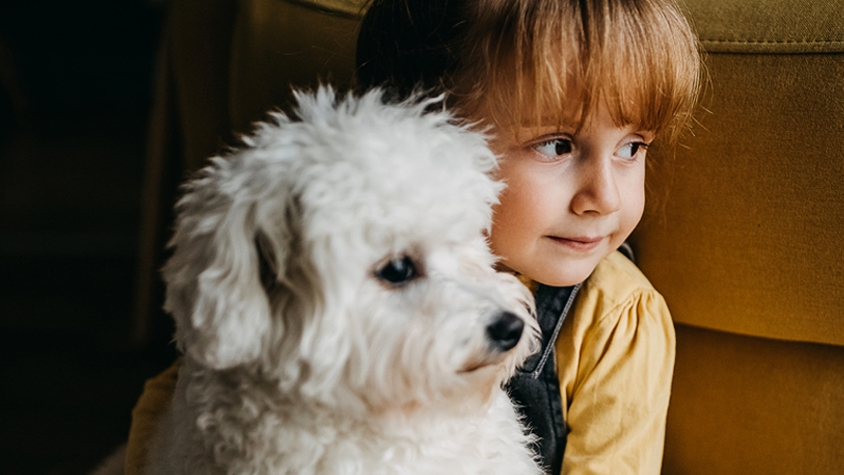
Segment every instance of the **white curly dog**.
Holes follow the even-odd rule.
[[[381,91],[339,99],[328,87],[311,94],[299,93],[295,120],[276,113],[228,157],[217,158],[185,187],[171,246],[174,252],[164,269],[167,291],[165,307],[177,321],[176,341],[184,357],[172,406],[151,449],[148,475],[209,474],[541,474],[523,427],[502,385],[536,346],[537,331],[530,294],[514,276],[497,272],[485,238],[501,184],[488,177],[496,163],[482,136],[454,124],[439,102],[418,100],[385,106]]]

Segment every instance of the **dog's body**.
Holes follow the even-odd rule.
[[[384,106],[378,91],[336,102],[333,93],[324,89],[313,95],[299,95],[298,122],[276,114],[274,124],[263,124],[240,151],[225,159],[219,158],[186,188],[173,240],[174,254],[163,271],[167,285],[166,309],[177,319],[176,339],[185,356],[172,406],[150,451],[148,474],[437,474],[540,474],[523,428],[501,385],[535,348],[537,331],[528,291],[512,275],[497,273],[484,236],[501,186],[487,176],[496,164],[482,137],[450,124],[446,112],[423,113],[431,101]]]

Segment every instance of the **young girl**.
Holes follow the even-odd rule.
[[[641,219],[644,205],[645,154],[655,137],[672,143],[687,124],[699,89],[700,63],[696,37],[672,0],[374,0],[363,21],[358,42],[358,82],[362,87],[387,86],[400,98],[417,91],[447,92],[449,104],[461,118],[490,134],[492,149],[501,157],[498,175],[507,185],[496,208],[489,242],[501,261],[501,270],[515,273],[535,291],[544,349],[530,359],[510,384],[511,397],[521,406],[531,429],[541,438],[537,448],[550,474],[659,474],[674,359],[674,333],[671,318],[662,298],[630,260],[617,251]],[[147,441],[173,390],[176,367],[150,382],[135,411],[128,450],[127,473],[136,473],[142,465]]]
[[[503,270],[517,274],[534,289],[545,346],[510,384],[511,395],[523,408],[528,423],[541,439],[539,450],[550,473],[585,474],[659,474],[674,358],[674,330],[665,302],[633,264],[616,251],[638,224],[644,208],[645,150],[658,135],[672,142],[687,123],[699,90],[700,62],[696,37],[672,0],[376,0],[363,21],[358,43],[358,78],[363,86],[388,85],[401,97],[415,90],[445,91],[456,114],[492,136],[491,146],[501,158],[498,177],[508,184],[495,211],[490,241]]]

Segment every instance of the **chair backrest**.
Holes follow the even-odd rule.
[[[175,0],[171,5],[165,42],[178,112],[185,168],[190,171],[197,169],[224,144],[233,142],[232,134],[249,132],[252,123],[265,118],[268,109],[283,108],[292,102],[291,86],[311,89],[326,81],[339,88],[350,85],[354,69],[354,51],[358,27],[367,0],[222,0],[211,2],[204,0]]]
[[[693,133],[676,152],[654,154],[655,167],[649,179],[649,210],[633,239],[641,268],[666,298],[678,328],[678,354],[666,446],[665,473],[762,473],[840,473],[844,460],[844,162],[844,1],[798,2],[787,0],[684,0],[705,49],[709,83]]]

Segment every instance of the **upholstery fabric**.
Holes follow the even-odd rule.
[[[688,8],[690,17],[704,47],[708,52],[729,53],[827,53],[844,51],[844,40],[841,35],[844,30],[844,17],[841,2],[837,0],[813,0],[805,1],[783,0],[684,0]]]
[[[338,89],[350,85],[354,67],[354,54],[359,18],[355,13],[360,11],[360,0],[329,0],[298,2],[271,0],[248,0],[240,2],[240,9],[232,42],[230,78],[229,108],[234,128],[240,131],[247,129],[250,123],[263,118],[269,107],[282,108],[291,102],[291,86],[302,88],[315,88],[322,82],[329,82]],[[315,8],[331,6],[339,8],[331,11]]]
[[[693,131],[673,154],[656,150],[650,157],[647,215],[633,237],[639,265],[668,302],[677,329],[677,354],[662,473],[669,475],[742,474],[839,474],[844,466],[844,269],[841,247],[844,237],[844,4],[841,0],[798,2],[783,0],[686,0],[684,4],[706,50],[707,86]]]
[[[760,337],[844,345],[844,270],[840,243],[844,242],[844,14],[844,2],[801,3],[781,1],[724,2],[688,2],[691,14],[707,46],[714,42],[705,38],[733,38],[735,42],[719,40],[707,57],[709,84],[693,135],[686,138],[674,156],[653,154],[658,165],[649,178],[652,205],[634,240],[641,267],[668,301],[676,322]],[[775,44],[787,49],[789,53],[770,52]],[[769,8],[782,8],[784,13],[775,15]],[[796,53],[803,44],[811,53]],[[802,4],[802,13],[791,12]],[[764,41],[764,52],[755,50]],[[794,22],[786,21],[790,11]]]
[[[663,473],[667,475],[840,475],[844,464],[844,348],[837,346],[779,341],[731,334],[677,325],[677,351],[672,398],[668,418]]]

